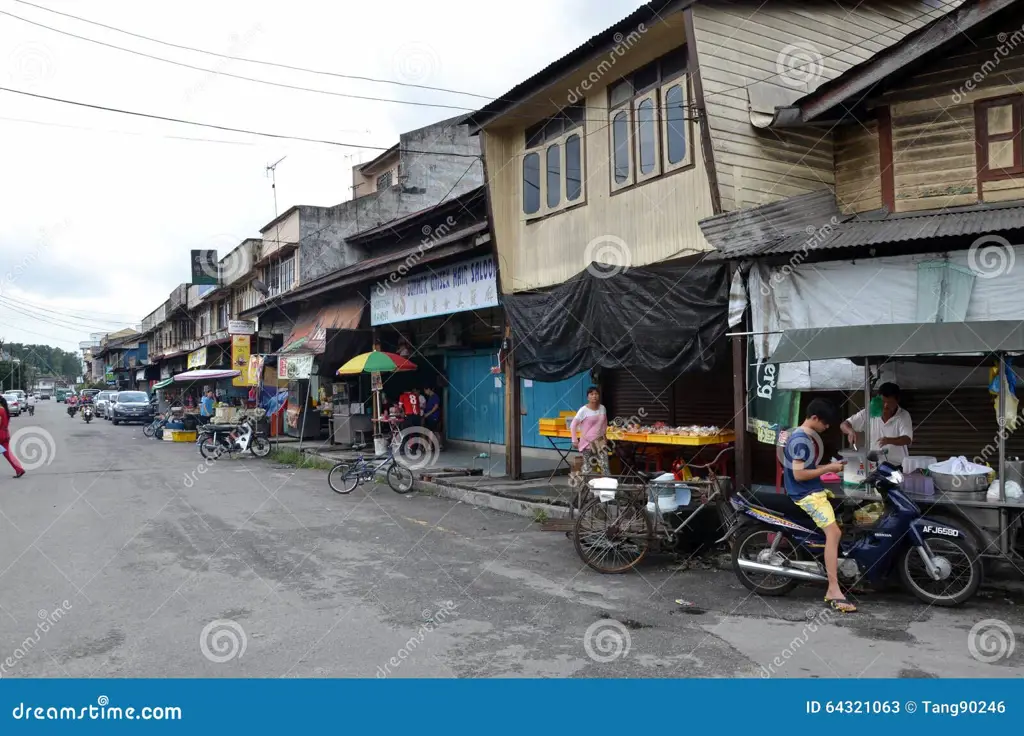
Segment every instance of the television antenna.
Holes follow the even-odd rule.
[[[274,198],[275,214],[275,220],[278,215],[278,207],[276,187],[276,167],[288,157],[284,156],[273,164],[268,164],[265,169],[266,176],[272,179],[272,189]]]

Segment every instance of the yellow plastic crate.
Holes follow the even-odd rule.
[[[177,430],[171,430],[163,429],[163,438],[165,441],[180,442],[195,442],[197,438],[197,434],[196,431]]]

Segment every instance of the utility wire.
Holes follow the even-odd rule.
[[[6,297],[0,296],[0,304],[5,305],[12,305],[26,310],[32,312],[47,313],[55,315],[58,317],[66,317],[70,321],[79,321],[97,325],[97,332],[101,329],[109,329],[109,325],[118,325],[122,328],[126,325],[130,326],[136,323],[129,320],[111,320],[95,319],[88,315],[84,315],[63,311],[54,310],[39,306],[21,302],[21,300],[16,301]],[[99,327],[102,323],[108,326]]]
[[[96,323],[68,317],[69,318],[60,319],[35,311],[26,310],[5,298],[0,297],[0,307],[4,307],[27,317],[49,324],[66,328],[80,330],[89,330],[96,332],[103,330],[109,331],[110,327],[102,327]]]
[[[385,79],[320,70],[281,63],[235,56],[181,44],[170,42],[77,16],[23,0],[13,0],[20,4],[25,5],[119,33],[169,47],[212,56],[228,60],[279,68],[318,75],[419,89],[478,98],[491,102],[501,98],[452,89]]]
[[[211,139],[128,131],[95,128],[21,118],[0,117],[0,121],[7,122],[28,124],[82,131],[134,136],[146,136],[185,141],[214,143],[241,146],[254,146],[254,143],[242,141],[232,141],[220,139]]]
[[[85,108],[150,119],[218,130],[283,140],[290,140],[364,150],[388,151],[395,147],[387,147],[358,144],[272,133],[199,122],[189,120],[133,111],[53,97],[6,87],[0,87],[0,91]],[[468,158],[480,159],[480,154],[466,154],[454,152],[442,152],[422,151],[411,149],[401,149],[407,153],[445,157]]]

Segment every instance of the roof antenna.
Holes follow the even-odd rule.
[[[265,172],[268,177],[272,179],[272,189],[274,198],[275,214],[275,220],[278,216],[278,205],[276,187],[276,167],[288,157],[286,156],[273,163],[266,166]]]

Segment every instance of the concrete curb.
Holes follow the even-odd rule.
[[[533,519],[542,514],[548,519],[567,519],[570,510],[566,507],[534,502],[529,502],[479,491],[474,491],[443,483],[417,480],[413,482],[415,490],[426,492],[442,497],[466,503]]]

